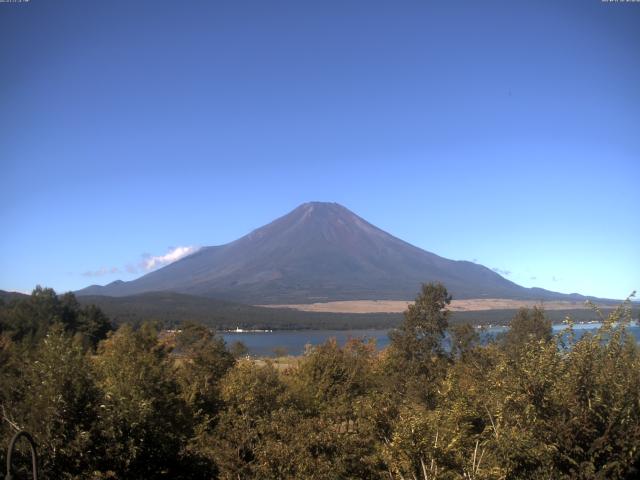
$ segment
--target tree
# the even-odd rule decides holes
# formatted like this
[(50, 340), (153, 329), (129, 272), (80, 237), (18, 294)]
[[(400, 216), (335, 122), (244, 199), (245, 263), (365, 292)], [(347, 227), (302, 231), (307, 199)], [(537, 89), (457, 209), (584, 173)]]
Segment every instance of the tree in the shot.
[[(376, 369), (378, 357), (374, 342), (356, 338), (350, 340), (341, 348), (334, 338), (308, 350), (296, 368), (291, 370), (287, 376), (300, 410), (315, 418), (307, 420), (306, 425), (311, 429), (322, 424), (334, 437), (333, 441), (338, 447), (334, 453), (328, 453), (331, 449), (325, 446), (325, 453), (336, 466), (342, 469), (342, 474), (337, 476), (341, 478), (371, 478), (378, 469), (379, 457), (375, 447), (379, 436), (377, 417), (379, 410), (376, 396), (381, 390), (380, 374)], [(319, 434), (310, 434), (310, 438), (321, 438)], [(308, 443), (303, 441), (302, 444), (312, 448)]]
[(12, 340), (28, 343), (34, 347), (45, 335), (51, 325), (56, 322), (62, 322), (62, 311), (59, 300), (54, 290), (37, 286), (29, 297), (13, 299), (4, 307), (1, 317), (2, 329)]
[(268, 363), (261, 367), (248, 360), (241, 360), (230, 370), (221, 383), (222, 398), (225, 404), (225, 409), (221, 414), (211, 439), (213, 451), (207, 453), (217, 460), (221, 479), (258, 478), (256, 471), (258, 452), (265, 435), (263, 429), (264, 424), (269, 421), (272, 412), (284, 407), (284, 395), (287, 389), (272, 364)]
[(98, 385), (104, 394), (104, 401), (100, 409), (100, 424), (105, 441), (103, 471), (113, 471), (118, 478), (151, 479), (176, 475), (184, 469), (183, 449), (191, 435), (191, 427), (179, 387), (171, 373), (172, 362), (165, 347), (157, 342), (157, 332), (152, 326), (147, 325), (135, 332), (130, 326), (122, 326), (109, 338), (101, 343), (95, 363)]
[(193, 426), (193, 435), (187, 447), (189, 452), (207, 457), (209, 438), (216, 423), (223, 404), (220, 389), (220, 381), (235, 363), (235, 358), (226, 348), (224, 340), (216, 335), (208, 328), (201, 325), (189, 322), (184, 324), (176, 338), (176, 351), (179, 356), (175, 364), (175, 375), (180, 388), (182, 398), (186, 404), (190, 416), (189, 420)]
[(449, 311), (445, 308), (451, 303), (451, 297), (444, 286), (440, 283), (423, 284), (420, 293), (404, 313), (404, 320), (400, 327), (390, 333), (389, 365), (391, 372), (395, 373), (398, 386), (404, 391), (415, 394), (423, 400), (429, 403), (433, 403), (434, 384), (443, 377), (446, 367), (447, 356), (442, 343), (448, 324)]
[(227, 348), (224, 339), (216, 334), (209, 328), (199, 324), (191, 323), (187, 323), (183, 325), (180, 333), (176, 336), (176, 350), (183, 360), (188, 360), (182, 362), (182, 366), (188, 366), (192, 372), (198, 371), (202, 373), (207, 373), (206, 380), (217, 383), (235, 363), (235, 358)]
[(544, 311), (541, 307), (535, 306), (533, 309), (521, 308), (510, 322), (509, 329), (502, 338), (502, 344), (512, 355), (516, 355), (529, 343), (534, 342), (549, 342), (552, 338), (552, 321), (546, 317)]
[[(97, 413), (101, 395), (95, 384), (92, 370), (86, 367), (89, 361), (83, 348), (68, 335), (61, 324), (54, 324), (22, 366), (22, 371), (11, 397), (3, 404), (16, 427), (29, 431), (34, 437), (39, 447), (42, 473), (46, 478), (86, 478), (94, 470), (100, 437), (97, 425)], [(5, 436), (3, 445), (9, 441)]]
[(295, 378), (304, 394), (308, 394), (315, 408), (329, 410), (343, 410), (346, 415), (352, 409), (357, 398), (364, 395), (374, 387), (373, 364), (376, 358), (375, 344), (358, 339), (350, 339), (342, 349), (338, 344), (336, 340), (332, 338), (308, 351), (295, 370)]
[(81, 306), (73, 293), (69, 292), (61, 296), (57, 295), (53, 289), (37, 286), (29, 297), (13, 299), (6, 305), (0, 307), (0, 329), (13, 340), (27, 343), (32, 347), (45, 337), (50, 327), (56, 323), (62, 326), (64, 330), (72, 335), (76, 334), (81, 338), (85, 346), (94, 348), (100, 340), (104, 339), (109, 331), (113, 330), (112, 324), (103, 312), (96, 305)]
[(100, 340), (106, 339), (108, 333), (114, 330), (114, 326), (109, 319), (100, 308), (94, 305), (88, 305), (78, 310), (77, 331), (82, 337), (86, 344), (95, 349)]
[(451, 342), (451, 355), (465, 360), (480, 343), (480, 337), (477, 331), (472, 325), (466, 323), (450, 326), (449, 331)]
[(588, 334), (581, 337), (565, 355), (565, 368), (563, 376), (558, 379), (555, 393), (559, 407), (551, 429), (552, 443), (556, 448), (555, 466), (565, 478), (637, 478), (640, 461), (640, 373), (640, 350), (636, 338), (626, 329), (632, 320), (630, 309), (618, 308), (604, 321), (603, 326), (595, 335)]

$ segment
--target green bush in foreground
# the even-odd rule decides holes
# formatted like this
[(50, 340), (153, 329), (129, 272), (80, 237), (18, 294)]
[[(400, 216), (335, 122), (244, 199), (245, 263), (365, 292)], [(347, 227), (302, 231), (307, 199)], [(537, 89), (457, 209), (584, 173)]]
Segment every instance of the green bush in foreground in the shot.
[[(598, 332), (576, 339), (571, 325), (555, 337), (542, 309), (519, 310), (508, 333), (491, 344), (482, 346), (474, 329), (464, 325), (449, 326), (447, 307), (450, 297), (442, 284), (426, 284), (385, 351), (378, 351), (373, 344), (356, 339), (341, 347), (334, 340), (313, 348), (289, 364), (274, 364), (267, 360), (239, 359), (208, 328), (186, 322), (178, 335), (167, 335), (148, 323), (135, 330), (127, 325), (109, 334), (108, 321), (99, 310), (77, 306), (71, 295), (60, 299), (45, 289), (37, 289), (32, 297), (0, 307), (0, 439), (5, 446), (17, 428), (27, 429), (37, 439), (43, 479), (374, 479), (634, 479), (640, 475), (640, 353), (635, 339), (626, 331), (631, 318), (628, 301), (610, 315)], [(445, 334), (449, 334), (452, 348), (445, 348)]]

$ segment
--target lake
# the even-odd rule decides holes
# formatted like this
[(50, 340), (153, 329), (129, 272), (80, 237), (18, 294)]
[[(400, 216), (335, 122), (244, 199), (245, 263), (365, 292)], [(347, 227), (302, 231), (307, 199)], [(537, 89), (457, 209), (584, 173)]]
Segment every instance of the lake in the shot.
[[(363, 338), (375, 340), (379, 349), (385, 348), (389, 343), (388, 330), (364, 330), (301, 330), (262, 332), (226, 332), (220, 333), (229, 346), (234, 342), (241, 341), (246, 345), (251, 355), (260, 356), (274, 356), (274, 349), (279, 349), (291, 355), (301, 355), (304, 351), (306, 344), (318, 345), (334, 337), (341, 346), (350, 338)], [(601, 325), (597, 322), (587, 324), (575, 324), (574, 328), (577, 338), (588, 332), (595, 332)], [(492, 327), (485, 330), (481, 336), (486, 340), (492, 338), (508, 329), (506, 327)], [(640, 326), (634, 324), (628, 329), (640, 343)], [(565, 325), (553, 325), (554, 334), (565, 328)]]

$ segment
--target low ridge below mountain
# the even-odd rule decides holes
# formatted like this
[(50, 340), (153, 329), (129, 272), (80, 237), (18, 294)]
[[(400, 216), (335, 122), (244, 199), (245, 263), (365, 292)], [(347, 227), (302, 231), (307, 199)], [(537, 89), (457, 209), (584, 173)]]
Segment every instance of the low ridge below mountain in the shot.
[(186, 257), (132, 281), (117, 281), (104, 286), (93, 285), (77, 292), (78, 295), (124, 296), (157, 291), (175, 292), (253, 304), (309, 303), (342, 300), (368, 300), (413, 299), (423, 282), (441, 281), (455, 298), (500, 298), (546, 300), (552, 299), (579, 300), (587, 298), (576, 294), (567, 295), (536, 288), (526, 288), (509, 281), (490, 269), (468, 261), (453, 261), (421, 249), (397, 238), (369, 223), (346, 208), (336, 203), (311, 202), (301, 205), (288, 214), (226, 245), (205, 247)]

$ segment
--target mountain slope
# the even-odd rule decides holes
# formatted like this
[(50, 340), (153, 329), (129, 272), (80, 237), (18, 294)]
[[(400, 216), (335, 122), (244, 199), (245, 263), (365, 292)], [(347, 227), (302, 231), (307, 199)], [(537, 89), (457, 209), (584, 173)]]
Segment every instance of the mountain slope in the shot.
[(486, 267), (470, 262), (449, 260), (411, 245), (379, 229), (339, 204), (312, 202), (300, 206), (288, 214), (229, 244), (203, 248), (191, 255), (130, 282), (114, 282), (104, 287), (92, 286), (77, 292), (78, 295), (96, 295), (123, 296), (155, 291), (169, 291), (255, 304), (316, 302), (321, 301), (359, 299), (413, 299), (423, 282), (442, 281), (456, 298), (517, 298), (528, 299), (579, 298), (538, 289), (526, 289), (504, 278)]

